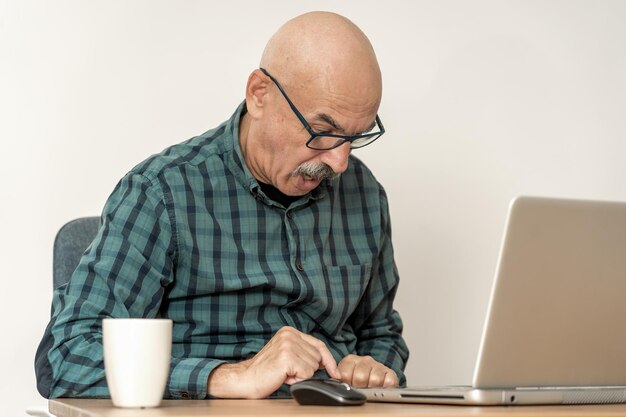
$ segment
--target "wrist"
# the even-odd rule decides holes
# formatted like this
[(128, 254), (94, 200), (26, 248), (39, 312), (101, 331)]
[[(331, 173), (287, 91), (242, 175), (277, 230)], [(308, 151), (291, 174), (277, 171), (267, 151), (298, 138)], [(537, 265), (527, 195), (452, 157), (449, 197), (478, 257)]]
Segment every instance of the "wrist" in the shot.
[(214, 369), (209, 376), (207, 385), (209, 395), (219, 398), (249, 398), (249, 388), (245, 382), (245, 373), (248, 367), (245, 361), (238, 363), (226, 363), (219, 366)]

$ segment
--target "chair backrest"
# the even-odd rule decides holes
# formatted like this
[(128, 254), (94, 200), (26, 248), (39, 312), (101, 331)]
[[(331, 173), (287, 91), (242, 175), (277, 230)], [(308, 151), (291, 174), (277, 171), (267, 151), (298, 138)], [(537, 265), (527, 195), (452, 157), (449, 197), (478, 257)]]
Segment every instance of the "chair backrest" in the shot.
[(67, 223), (58, 231), (54, 242), (53, 253), (53, 290), (69, 281), (80, 260), (82, 255), (96, 236), (99, 226), (99, 217), (85, 217), (73, 220)]

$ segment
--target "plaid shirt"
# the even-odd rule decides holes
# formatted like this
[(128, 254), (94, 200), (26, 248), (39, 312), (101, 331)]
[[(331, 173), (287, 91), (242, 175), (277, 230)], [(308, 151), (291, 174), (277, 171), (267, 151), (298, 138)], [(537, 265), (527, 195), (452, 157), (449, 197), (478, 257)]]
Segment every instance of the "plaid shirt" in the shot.
[(392, 306), (399, 279), (394, 261), (386, 193), (363, 163), (351, 156), (348, 170), (335, 180), (327, 181), (286, 208), (266, 197), (245, 164), (238, 142), (238, 122), (245, 109), (245, 102), (226, 123), (207, 133), (171, 147), (138, 165), (120, 181), (104, 207), (99, 233), (82, 258), (69, 284), (54, 291), (52, 318), (38, 350), (35, 363), (39, 392), (45, 397), (108, 397), (103, 367), (101, 320), (106, 317), (165, 317), (174, 320), (172, 358), (166, 398), (208, 398), (207, 383), (210, 372), (221, 363), (240, 361), (254, 356), (282, 326), (292, 326), (325, 342), (337, 361), (349, 354), (370, 355), (396, 372), (403, 384), (408, 349), (401, 335), (402, 321)]

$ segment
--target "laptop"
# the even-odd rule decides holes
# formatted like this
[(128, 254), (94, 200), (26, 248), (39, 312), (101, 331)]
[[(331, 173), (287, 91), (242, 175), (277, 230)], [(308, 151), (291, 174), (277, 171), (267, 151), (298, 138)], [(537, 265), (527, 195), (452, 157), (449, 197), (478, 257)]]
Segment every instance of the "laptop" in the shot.
[(381, 388), (359, 389), (371, 401), (472, 405), (620, 403), (626, 401), (626, 203), (616, 202), (586, 201), (522, 196), (513, 200), (510, 206), (473, 379), (472, 386), (405, 388)]

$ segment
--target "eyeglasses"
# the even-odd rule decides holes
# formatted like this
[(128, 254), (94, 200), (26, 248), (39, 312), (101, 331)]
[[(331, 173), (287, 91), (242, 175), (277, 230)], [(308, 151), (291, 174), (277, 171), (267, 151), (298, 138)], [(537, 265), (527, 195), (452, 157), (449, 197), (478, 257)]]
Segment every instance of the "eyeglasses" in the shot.
[(278, 81), (263, 68), (259, 69), (272, 80), (304, 127), (311, 136), (310, 139), (306, 142), (306, 146), (312, 149), (319, 150), (330, 150), (340, 146), (349, 141), (351, 149), (361, 148), (372, 143), (386, 132), (378, 115), (376, 115), (375, 122), (379, 131), (350, 136), (324, 133), (314, 131), (304, 117), (298, 110), (289, 98)]

